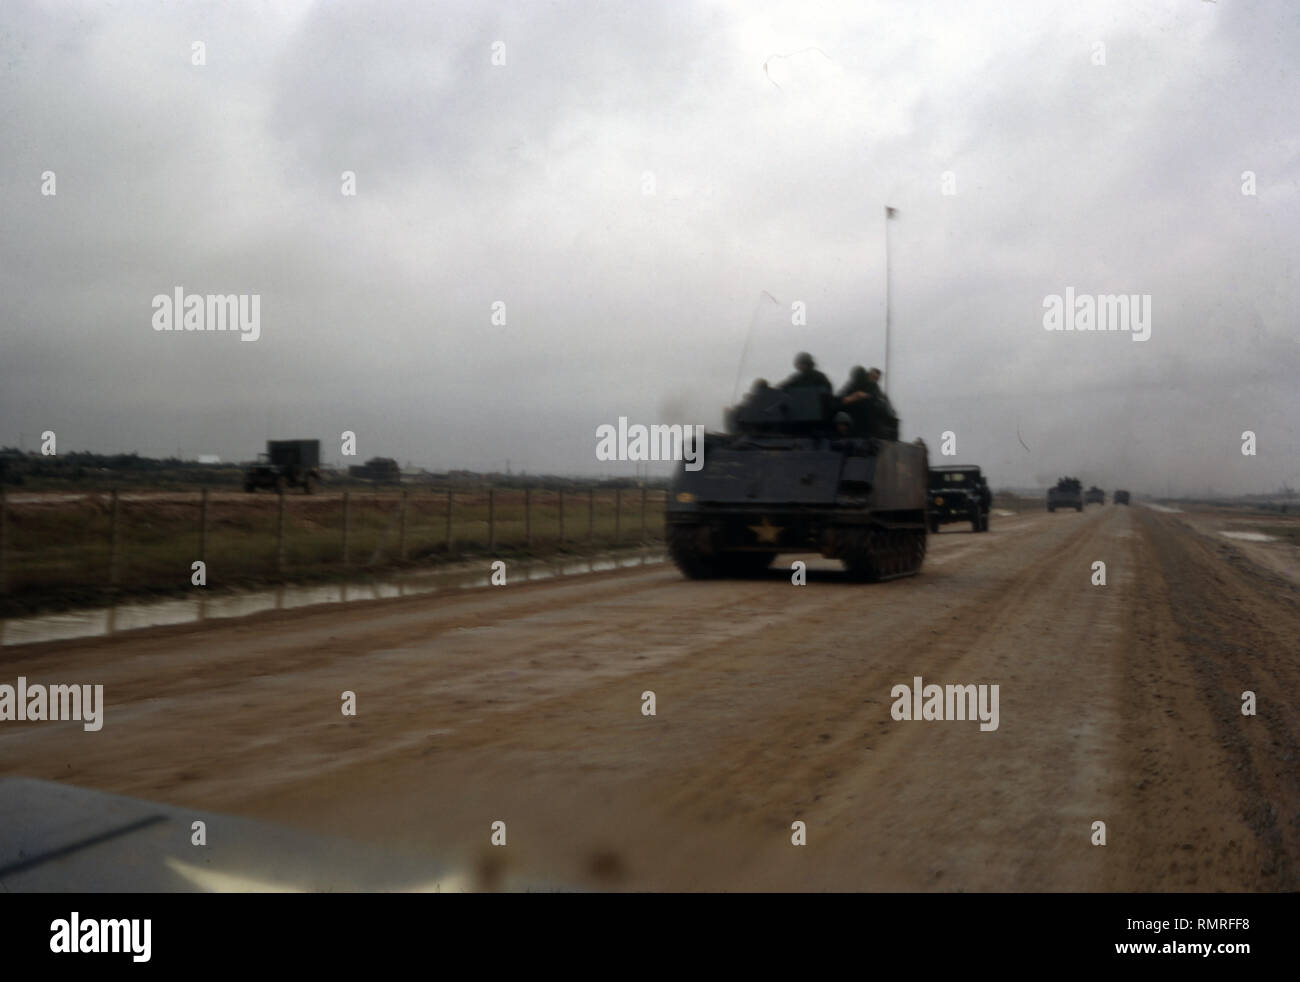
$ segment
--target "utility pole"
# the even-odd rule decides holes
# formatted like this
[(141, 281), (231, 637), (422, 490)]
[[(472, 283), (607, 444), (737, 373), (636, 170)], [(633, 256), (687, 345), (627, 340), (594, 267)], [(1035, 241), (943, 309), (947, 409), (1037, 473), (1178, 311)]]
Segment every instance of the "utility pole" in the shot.
[(889, 362), (890, 356), (891, 314), (890, 279), (889, 238), (889, 225), (891, 221), (896, 219), (898, 211), (886, 204), (885, 209), (885, 270), (886, 274), (885, 293), (885, 348), (882, 390), (886, 391), (891, 381)]

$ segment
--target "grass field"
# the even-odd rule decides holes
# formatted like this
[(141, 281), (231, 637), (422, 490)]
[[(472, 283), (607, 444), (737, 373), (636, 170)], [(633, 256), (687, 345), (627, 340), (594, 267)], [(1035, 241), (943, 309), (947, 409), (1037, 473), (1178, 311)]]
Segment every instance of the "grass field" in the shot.
[(171, 594), (191, 590), (192, 562), (205, 561), (208, 588), (251, 587), (289, 580), (325, 579), (406, 566), (427, 565), (484, 555), (521, 556), (590, 551), (662, 540), (664, 491), (650, 490), (641, 490), (564, 491), (562, 529), (559, 491), (509, 489), (469, 491), (369, 491), (322, 495), (216, 492), (208, 494), (205, 538), (201, 492), (134, 492), (118, 495), (115, 533), (111, 494), (11, 496), (5, 504), (0, 565), (0, 617), (105, 602), (119, 595)]

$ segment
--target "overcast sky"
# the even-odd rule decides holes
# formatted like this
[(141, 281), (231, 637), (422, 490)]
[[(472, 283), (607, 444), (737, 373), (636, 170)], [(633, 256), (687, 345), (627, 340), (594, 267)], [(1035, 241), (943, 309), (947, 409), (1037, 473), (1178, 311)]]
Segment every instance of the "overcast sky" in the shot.
[[(934, 463), (982, 463), (997, 486), (1046, 484), (1065, 472), (1113, 489), (1253, 492), (1300, 485), (1300, 6), (1292, 1), (737, 3), (39, 3), (5, 0), (0, 15), (0, 443), (35, 448), (41, 431), (55, 430), (59, 448), (252, 458), (268, 438), (320, 437), (327, 462), (354, 463), (377, 454), (424, 466), (585, 474), (630, 473), (634, 465), (596, 461), (596, 426), (617, 421), (719, 424), (738, 382), (785, 377), (795, 351), (810, 350), (838, 387), (852, 365), (884, 363), (885, 204), (899, 210), (890, 227), (893, 330), (887, 383), (905, 438), (925, 437)], [(152, 330), (154, 295), (186, 292), (261, 295), (261, 337)], [(1044, 297), (1075, 294), (1149, 294), (1152, 335), (1046, 332)], [(358, 459), (340, 457), (341, 431), (356, 431)], [(956, 433), (957, 457), (938, 458), (942, 431)], [(1257, 433), (1258, 456), (1242, 456), (1243, 430)], [(343, 194), (343, 172), (356, 173), (356, 195)], [(42, 194), (44, 172), (54, 172), (56, 195)], [(493, 303), (505, 304), (506, 324), (492, 324)]]

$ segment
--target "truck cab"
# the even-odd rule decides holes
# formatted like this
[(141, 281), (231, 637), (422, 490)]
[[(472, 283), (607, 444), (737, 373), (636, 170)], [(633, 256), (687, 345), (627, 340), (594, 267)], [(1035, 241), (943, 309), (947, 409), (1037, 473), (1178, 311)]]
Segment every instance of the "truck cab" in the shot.
[(931, 533), (937, 533), (942, 524), (970, 521), (973, 532), (988, 532), (992, 495), (980, 467), (975, 465), (954, 465), (929, 468), (927, 514)]
[(281, 494), (287, 487), (299, 487), (309, 495), (321, 478), (319, 468), (319, 440), (288, 440), (284, 441), (268, 441), (266, 452), (258, 455), (258, 460), (246, 469), (244, 477), (245, 492), (252, 493), (260, 487), (267, 487)]

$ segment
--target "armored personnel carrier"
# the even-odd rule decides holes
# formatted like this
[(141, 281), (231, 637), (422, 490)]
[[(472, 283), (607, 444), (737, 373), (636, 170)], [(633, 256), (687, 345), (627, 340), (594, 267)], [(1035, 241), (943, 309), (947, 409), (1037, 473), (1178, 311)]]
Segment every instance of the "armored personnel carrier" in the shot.
[(1059, 507), (1072, 507), (1080, 513), (1083, 509), (1083, 499), (1081, 483), (1077, 478), (1062, 477), (1053, 488), (1049, 489), (1047, 493), (1047, 510), (1052, 513)]
[(937, 533), (941, 524), (970, 521), (973, 532), (987, 532), (992, 495), (980, 468), (974, 465), (954, 466), (929, 468), (928, 516), (931, 533)]
[(1130, 505), (1130, 492), (1127, 490), (1115, 490), (1113, 497), (1113, 502), (1116, 506), (1122, 504), (1126, 506)]
[(1092, 486), (1086, 491), (1084, 504), (1096, 504), (1105, 505), (1105, 491), (1096, 486)]
[(812, 552), (841, 560), (851, 576), (872, 582), (917, 574), (926, 549), (926, 488), (929, 455), (923, 443), (906, 443), (855, 433), (845, 417), (833, 424), (834, 401), (830, 393), (812, 389), (779, 390), (758, 385), (728, 417), (726, 434), (706, 434), (699, 465), (694, 471), (680, 464), (667, 499), (665, 518), (669, 553), (682, 572), (690, 578), (754, 575), (768, 566), (779, 553)]

